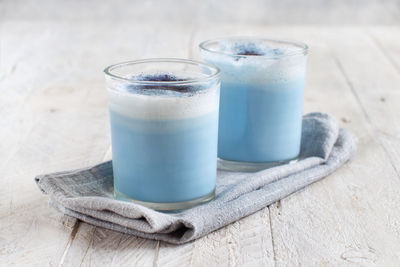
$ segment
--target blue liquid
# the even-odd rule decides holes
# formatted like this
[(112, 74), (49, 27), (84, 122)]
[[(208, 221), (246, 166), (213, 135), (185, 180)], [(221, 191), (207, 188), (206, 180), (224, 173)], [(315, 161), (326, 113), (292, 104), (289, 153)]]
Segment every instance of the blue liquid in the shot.
[(110, 110), (114, 180), (114, 187), (121, 193), (136, 200), (161, 203), (186, 201), (196, 199), (209, 194), (215, 189), (216, 177), (217, 136), (218, 132), (218, 111), (197, 117), (175, 120), (147, 120), (131, 118)]
[(289, 160), (297, 157), (300, 149), (304, 85), (304, 76), (299, 78), (286, 81), (265, 83), (261, 84), (247, 84), (231, 83), (222, 81), (221, 89), (219, 129), (218, 152), (218, 156), (223, 159), (235, 161), (254, 162), (269, 162)]

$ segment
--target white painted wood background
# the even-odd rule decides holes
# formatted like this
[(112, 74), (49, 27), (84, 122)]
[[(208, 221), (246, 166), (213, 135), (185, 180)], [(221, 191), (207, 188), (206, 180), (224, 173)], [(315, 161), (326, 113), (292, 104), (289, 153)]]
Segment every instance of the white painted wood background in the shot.
[[(0, 258), (0, 266), (378, 266), (399, 266), (400, 260), (400, 5), (397, 1), (331, 1), (323, 0), (290, 2), (266, 0), (234, 1), (93, 1), (3, 1), (0, 5)], [(316, 111), (328, 112), (337, 117), (341, 125), (354, 131), (360, 139), (359, 151), (353, 160), (325, 179), (265, 209), (194, 242), (180, 246), (143, 239), (95, 227), (63, 216), (47, 205), (48, 197), (41, 194), (33, 181), (34, 175), (88, 166), (110, 158), (110, 139), (106, 98), (102, 69), (109, 64), (132, 59), (155, 57), (199, 58), (197, 45), (201, 40), (230, 35), (253, 35), (297, 40), (308, 43), (310, 47), (305, 105), (305, 112)]]

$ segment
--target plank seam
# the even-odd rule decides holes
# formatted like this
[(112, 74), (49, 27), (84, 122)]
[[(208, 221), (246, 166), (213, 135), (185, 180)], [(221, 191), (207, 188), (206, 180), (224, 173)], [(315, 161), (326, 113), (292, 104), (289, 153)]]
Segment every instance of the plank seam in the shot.
[[(117, 249), (114, 254), (113, 255), (113, 256), (110, 266), (114, 266), (114, 262), (117, 254)], [(125, 235), (121, 235), (119, 240), (118, 243), (117, 248), (119, 248), (121, 244), (122, 240), (124, 236)]]
[(276, 255), (275, 242), (273, 232), (272, 219), (271, 212), (271, 208), (270, 210), (271, 205), (274, 205), (272, 204), (268, 206), (268, 212), (269, 220), (270, 230), (271, 238), (272, 248), (273, 256), (274, 266), (276, 266)]
[(65, 247), (64, 251), (60, 260), (58, 266), (63, 266), (64, 261), (73, 242), (75, 238), (79, 228), (80, 224), (81, 223), (77, 220), (76, 220), (71, 232), (70, 235), (69, 239)]
[[(365, 117), (369, 127), (373, 132), (377, 132), (369, 116), (360, 99), (358, 94), (355, 89), (348, 76), (345, 72), (343, 67), (338, 58), (333, 54), (333, 56), (334, 60), (337, 65), (340, 72), (344, 78), (346, 83), (350, 89), (361, 109)], [(377, 137), (376, 140), (380, 147), (383, 149), (389, 160), (389, 162), (393, 168), (398, 178), (400, 179), (400, 172), (397, 168), (389, 152), (386, 148), (381, 142), (379, 137)], [(376, 136), (373, 134), (371, 134), (371, 136)]]
[(153, 267), (157, 267), (158, 265), (158, 259), (159, 253), (160, 241), (157, 241), (156, 247), (155, 250), (154, 258), (153, 263)]
[(94, 238), (96, 230), (97, 227), (93, 226), (94, 229), (93, 230), (91, 234), (91, 238), (88, 245), (86, 250), (82, 258), (82, 260), (79, 266), (83, 266), (82, 265), (85, 259), (86, 255), (87, 255), (90, 248), (93, 244), (94, 240)]

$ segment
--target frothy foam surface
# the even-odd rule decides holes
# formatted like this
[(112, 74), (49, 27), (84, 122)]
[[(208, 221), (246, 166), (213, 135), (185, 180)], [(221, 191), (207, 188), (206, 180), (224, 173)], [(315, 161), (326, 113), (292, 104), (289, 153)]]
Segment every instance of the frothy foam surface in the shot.
[(242, 82), (249, 83), (282, 82), (298, 78), (305, 75), (304, 71), (306, 59), (303, 55), (283, 57), (294, 52), (299, 52), (301, 48), (283, 44), (281, 46), (279, 43), (273, 47), (262, 41), (244, 40), (237, 40), (231, 41), (220, 42), (218, 49), (215, 50), (215, 53), (203, 50), (202, 55), (204, 61), (217, 66), (222, 70), (222, 77), (223, 81)]
[(185, 73), (185, 77), (181, 74), (161, 73), (153, 73), (149, 74), (130, 75), (125, 77), (133, 81), (165, 82), (166, 83), (142, 84), (116, 83), (108, 90), (109, 94), (109, 104), (110, 110), (117, 112), (123, 115), (138, 119), (160, 120), (167, 119), (181, 119), (200, 116), (217, 110), (219, 101), (219, 84), (215, 85), (211, 88), (207, 88), (208, 84), (186, 85), (168, 84), (168, 82), (187, 81), (204, 77), (204, 74)]
[(295, 48), (284, 47), (280, 47), (276, 48), (270, 46), (261, 41), (250, 41), (239, 40), (232, 42), (221, 42), (219, 51), (222, 52), (231, 54), (235, 55), (252, 56), (267, 56), (278, 57), (288, 53), (293, 52)]

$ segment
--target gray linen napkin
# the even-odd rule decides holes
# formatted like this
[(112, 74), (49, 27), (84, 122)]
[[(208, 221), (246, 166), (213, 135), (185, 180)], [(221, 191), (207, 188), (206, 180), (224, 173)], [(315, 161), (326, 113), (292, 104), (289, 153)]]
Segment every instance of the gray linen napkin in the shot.
[(187, 210), (176, 213), (166, 213), (158, 212), (136, 204), (120, 201), (113, 199), (113, 182), (112, 165), (110, 161), (96, 166), (78, 170), (42, 175), (35, 178), (40, 189), (45, 193), (50, 195), (50, 204), (63, 213), (94, 225), (142, 237), (180, 244), (193, 240), (253, 213), (281, 199), (330, 174), (352, 157), (357, 147), (357, 138), (347, 130), (338, 128), (336, 121), (329, 115), (321, 113), (312, 113), (303, 117), (303, 123), (302, 142), (300, 160), (295, 163), (280, 166), (253, 173), (239, 173), (218, 171), (216, 195), (215, 200), (203, 205)]

